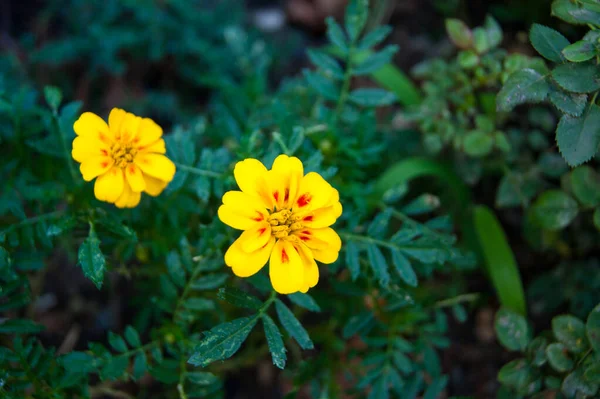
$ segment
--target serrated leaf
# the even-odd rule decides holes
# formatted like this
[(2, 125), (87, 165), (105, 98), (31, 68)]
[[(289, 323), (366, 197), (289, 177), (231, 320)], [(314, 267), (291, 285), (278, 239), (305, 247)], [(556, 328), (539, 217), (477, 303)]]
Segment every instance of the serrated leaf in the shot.
[(262, 306), (262, 302), (254, 296), (236, 288), (232, 287), (220, 288), (217, 295), (219, 299), (226, 301), (236, 306), (241, 307), (258, 310)]
[(400, 251), (396, 249), (392, 249), (392, 263), (401, 279), (409, 285), (415, 288), (418, 284), (418, 280), (413, 268), (410, 262)]
[(582, 25), (589, 24), (598, 25), (600, 22), (600, 12), (595, 11), (591, 6), (583, 7), (569, 0), (554, 0), (552, 4), (551, 14), (571, 24), (577, 24)]
[(208, 290), (216, 288), (221, 287), (229, 277), (229, 275), (224, 273), (218, 274), (213, 274), (206, 276), (200, 278), (190, 283), (190, 288), (194, 290)]
[(451, 19), (446, 19), (445, 23), (446, 31), (451, 41), (458, 47), (464, 49), (470, 49), (473, 45), (473, 36), (471, 31), (467, 25), (462, 21), (458, 19), (450, 18)]
[(360, 273), (360, 265), (359, 261), (360, 259), (359, 248), (354, 242), (350, 241), (345, 244), (345, 251), (346, 255), (345, 258), (346, 265), (350, 272), (351, 278), (354, 282), (357, 279)]
[(594, 63), (587, 62), (585, 63), (568, 63), (559, 65), (552, 70), (551, 75), (555, 82), (561, 87), (571, 92), (578, 93), (590, 93), (600, 89), (600, 71)]
[(538, 53), (548, 60), (559, 63), (564, 61), (565, 59), (562, 53), (563, 49), (571, 43), (560, 33), (555, 30), (539, 24), (533, 24), (530, 31), (529, 37), (532, 44)]
[(89, 235), (83, 242), (79, 248), (78, 255), (78, 259), (79, 263), (82, 268), (84, 275), (94, 283), (99, 290), (102, 287), (105, 270), (106, 262), (105, 258), (100, 248), (100, 241), (97, 237), (93, 225), (90, 225)]
[(109, 331), (108, 335), (108, 339), (109, 343), (113, 349), (119, 352), (126, 352), (128, 349), (126, 344), (122, 337), (116, 334), (111, 331)]
[(128, 325), (125, 329), (125, 333), (124, 334), (127, 341), (133, 348), (136, 348), (141, 346), (141, 341), (138, 333), (132, 326)]
[(317, 303), (310, 295), (303, 293), (298, 292), (293, 294), (287, 295), (291, 302), (310, 311), (317, 312), (321, 312), (321, 309)]
[(497, 96), (496, 101), (497, 107), (499, 111), (507, 112), (511, 110), (516, 106), (527, 102), (532, 103), (543, 102), (550, 92), (550, 86), (543, 75), (532, 69), (523, 69), (512, 74), (507, 80)]
[(342, 333), (343, 338), (347, 339), (351, 337), (359, 332), (364, 329), (367, 325), (373, 321), (374, 317), (373, 313), (369, 311), (365, 311), (355, 315), (350, 318), (346, 323), (343, 328)]
[(497, 313), (495, 319), (495, 328), (498, 339), (503, 346), (512, 351), (524, 351), (530, 340), (530, 334), (526, 319), (518, 313), (502, 308)]
[(587, 61), (595, 57), (597, 53), (596, 46), (595, 48), (596, 43), (592, 43), (587, 41), (582, 40), (574, 43), (564, 48), (562, 51), (563, 56), (568, 60), (572, 62), (582, 62)]
[(272, 358), (273, 364), (280, 369), (284, 369), (287, 359), (286, 355), (286, 351), (281, 334), (278, 328), (274, 322), (266, 313), (261, 316), (263, 323), (265, 335), (267, 342)]
[(367, 245), (367, 255), (369, 263), (374, 273), (380, 284), (385, 286), (389, 284), (390, 276), (388, 270), (388, 266), (384, 256), (379, 248), (375, 244)]
[(568, 356), (567, 349), (562, 343), (553, 343), (548, 345), (546, 349), (546, 356), (550, 365), (557, 371), (561, 372), (565, 372), (573, 368), (574, 363), (572, 359)]
[(311, 49), (309, 49), (307, 53), (310, 59), (313, 64), (327, 73), (337, 78), (343, 79), (344, 75), (344, 71), (341, 67), (337, 60), (322, 51)]
[(568, 115), (563, 115), (558, 125), (556, 132), (556, 139), (560, 152), (567, 163), (571, 166), (577, 166), (590, 160), (597, 152), (600, 141), (600, 108), (596, 105), (592, 104), (586, 112), (581, 117), (572, 117)]
[(384, 106), (393, 104), (396, 100), (396, 96), (392, 93), (382, 89), (370, 88), (363, 88), (359, 89), (356, 89), (351, 92), (349, 96), (350, 101), (354, 102), (355, 104), (367, 107), (373, 107)]
[(331, 43), (333, 44), (345, 54), (348, 50), (347, 39), (342, 29), (336, 21), (331, 17), (326, 17), (327, 31), (327, 36)]
[(532, 207), (531, 210), (536, 221), (542, 228), (549, 230), (559, 230), (564, 228), (569, 225), (578, 214), (578, 205), (576, 201), (567, 194), (559, 190), (550, 190), (545, 192), (537, 198)]
[(256, 323), (258, 319), (256, 316), (237, 318), (232, 321), (221, 324), (204, 333), (205, 338), (196, 346), (194, 353), (187, 362), (190, 364), (203, 367), (215, 361), (229, 358), (238, 351), (240, 347), (245, 340)]
[(297, 342), (302, 349), (313, 349), (314, 346), (307, 332), (288, 307), (284, 303), (277, 299), (275, 302), (276, 311), (281, 324), (285, 329)]
[(579, 94), (566, 92), (560, 89), (553, 88), (549, 94), (549, 98), (553, 105), (559, 110), (564, 113), (568, 114), (572, 116), (580, 116), (583, 112), (587, 103), (587, 94)]
[(380, 69), (385, 65), (391, 62), (393, 56), (398, 50), (398, 46), (394, 45), (390, 45), (379, 51), (370, 55), (358, 65), (354, 67), (352, 71), (354, 75), (358, 75), (357, 76), (370, 74)]
[(359, 50), (366, 50), (378, 44), (384, 40), (389, 34), (393, 30), (388, 26), (379, 26), (364, 36), (361, 40), (358, 45)]
[(598, 353), (600, 353), (600, 303), (590, 313), (587, 319), (586, 326), (586, 333), (589, 341), (594, 350)]

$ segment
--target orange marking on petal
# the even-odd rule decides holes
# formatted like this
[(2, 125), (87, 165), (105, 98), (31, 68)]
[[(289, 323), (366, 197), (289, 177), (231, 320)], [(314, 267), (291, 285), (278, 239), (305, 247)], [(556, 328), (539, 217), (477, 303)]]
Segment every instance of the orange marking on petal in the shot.
[(311, 232), (308, 230), (306, 230), (302, 232), (302, 234), (309, 235), (311, 235)]
[(275, 192), (273, 192), (273, 196), (276, 201), (280, 200), (279, 199), (279, 192), (277, 191)]
[(135, 174), (135, 167), (134, 165), (130, 165), (128, 169), (130, 174)]
[(311, 215), (307, 216), (302, 219), (305, 221), (311, 221), (313, 220), (313, 216)]
[(104, 149), (102, 149), (101, 152), (102, 155), (106, 156), (108, 155), (108, 151)]
[(110, 163), (108, 161), (104, 161), (101, 163), (101, 167), (103, 168), (108, 167), (106, 166)]
[(287, 201), (289, 198), (289, 192), (290, 194), (289, 188), (286, 188), (285, 190), (285, 194), (284, 201)]
[(257, 211), (258, 212), (256, 212), (258, 216), (252, 219), (253, 220), (259, 222), (265, 219), (264, 218), (263, 214), (261, 214), (261, 213)]
[(263, 234), (266, 230), (266, 228), (262, 228), (258, 230), (258, 232), (259, 236)]
[(302, 235), (301, 237), (300, 235), (300, 239), (303, 241), (307, 241), (310, 240), (310, 237)]
[(289, 262), (289, 258), (285, 250), (286, 249), (282, 249), (281, 262), (283, 263), (287, 263)]
[(303, 195), (299, 197), (297, 201), (297, 205), (300, 207), (303, 207), (309, 204), (312, 199), (312, 196), (308, 193), (304, 193)]

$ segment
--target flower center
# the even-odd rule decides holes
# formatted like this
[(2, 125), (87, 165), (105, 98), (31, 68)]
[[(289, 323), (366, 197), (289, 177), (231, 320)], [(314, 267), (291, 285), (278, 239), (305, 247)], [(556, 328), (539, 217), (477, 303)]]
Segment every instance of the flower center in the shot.
[(129, 143), (124, 144), (119, 142), (115, 142), (112, 146), (110, 151), (111, 155), (115, 162), (116, 167), (125, 168), (132, 163), (138, 151), (138, 150)]
[(271, 225), (272, 235), (276, 238), (281, 238), (288, 237), (291, 232), (297, 230), (302, 229), (303, 225), (299, 222), (300, 218), (288, 209), (284, 209), (272, 213), (268, 216), (267, 220)]

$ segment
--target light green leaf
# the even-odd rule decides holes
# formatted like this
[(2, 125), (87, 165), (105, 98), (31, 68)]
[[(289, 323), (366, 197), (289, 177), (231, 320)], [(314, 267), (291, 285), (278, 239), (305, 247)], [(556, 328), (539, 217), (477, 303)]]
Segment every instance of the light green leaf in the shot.
[(368, 0), (351, 0), (346, 8), (345, 19), (345, 26), (351, 41), (354, 42), (362, 32), (364, 28), (368, 18), (369, 4)]
[(138, 333), (132, 326), (128, 325), (125, 329), (125, 337), (128, 343), (134, 348), (141, 346), (141, 341)]
[(583, 205), (593, 207), (600, 204), (600, 175), (595, 170), (588, 166), (579, 166), (572, 171), (570, 175), (571, 188), (577, 200), (579, 200)]
[(62, 100), (62, 93), (59, 88), (52, 86), (44, 86), (44, 94), (46, 101), (52, 110), (55, 114), (59, 107)]
[(326, 17), (327, 31), (327, 36), (331, 43), (333, 44), (341, 51), (345, 54), (348, 52), (348, 48), (347, 39), (342, 29), (336, 21), (331, 17)]
[(566, 59), (572, 62), (582, 62), (587, 61), (591, 59), (596, 55), (597, 51), (595, 47), (595, 43), (591, 43), (587, 41), (582, 40), (574, 43), (566, 47), (562, 51), (562, 53)]
[(397, 249), (392, 249), (392, 263), (401, 279), (409, 285), (415, 288), (418, 284), (417, 276), (409, 260)]
[(310, 311), (317, 312), (321, 312), (321, 309), (317, 303), (310, 295), (303, 293), (298, 292), (293, 294), (287, 295), (291, 302)]
[(585, 25), (587, 24), (600, 25), (600, 13), (589, 7), (583, 7), (569, 0), (554, 0), (552, 4), (551, 14), (571, 24), (576, 24)]
[(195, 349), (195, 352), (187, 362), (193, 365), (204, 367), (212, 362), (229, 358), (238, 351), (240, 347), (245, 340), (256, 323), (258, 319), (256, 316), (237, 318), (232, 321), (221, 324), (204, 333), (204, 338)]
[(383, 41), (389, 34), (393, 30), (388, 26), (379, 26), (368, 33), (362, 38), (358, 45), (358, 50), (367, 50)]
[(373, 54), (368, 55), (366, 59), (365, 59), (352, 70), (353, 74), (358, 76), (370, 74), (381, 69), (385, 65), (391, 62), (393, 56), (398, 50), (398, 46), (394, 45), (390, 45), (379, 51)]
[(523, 316), (510, 310), (502, 307), (496, 314), (495, 321), (495, 328), (498, 339), (503, 346), (512, 351), (524, 351), (526, 348), (530, 340), (530, 333), (527, 321)]
[(241, 307), (252, 309), (258, 309), (262, 306), (262, 302), (256, 297), (236, 288), (232, 287), (220, 288), (217, 295), (219, 299), (226, 301), (236, 306)]
[(525, 103), (536, 103), (544, 101), (550, 92), (550, 86), (546, 80), (546, 76), (541, 75), (540, 73), (532, 69), (523, 69), (511, 74), (498, 94), (496, 100), (497, 110), (507, 112), (513, 109), (517, 105)]
[(571, 353), (580, 353), (587, 349), (588, 347), (586, 340), (586, 328), (584, 323), (576, 317), (569, 315), (563, 315), (552, 318), (552, 330), (557, 340), (563, 344)]
[(470, 49), (473, 45), (473, 36), (468, 26), (462, 21), (458, 19), (450, 18), (445, 20), (445, 25), (447, 33), (451, 41), (458, 47), (464, 49)]
[(94, 228), (92, 224), (90, 224), (88, 238), (85, 239), (79, 248), (78, 255), (78, 260), (86, 277), (90, 279), (96, 286), (99, 290), (102, 287), (106, 264), (106, 261), (104, 256), (100, 249), (100, 241), (97, 237)]
[(489, 154), (492, 150), (494, 145), (494, 140), (492, 135), (477, 131), (473, 131), (468, 133), (464, 138), (463, 147), (465, 152), (469, 155), (473, 157), (482, 157)]
[(598, 304), (592, 311), (589, 315), (586, 324), (586, 333), (589, 341), (591, 345), (597, 353), (600, 353), (600, 304)]
[(332, 76), (341, 79), (344, 77), (344, 71), (339, 64), (337, 60), (325, 53), (319, 50), (309, 49), (307, 53), (312, 63), (316, 66)]
[(577, 202), (567, 194), (559, 190), (550, 190), (545, 192), (536, 199), (531, 209), (534, 217), (538, 224), (543, 228), (549, 230), (559, 230), (564, 228), (570, 224), (577, 215), (579, 211)]
[(390, 105), (396, 101), (396, 96), (392, 93), (388, 91), (382, 89), (370, 88), (360, 88), (352, 91), (349, 96), (350, 101), (354, 102), (355, 104), (367, 107), (374, 107), (385, 106)]
[(280, 369), (284, 369), (285, 367), (287, 357), (286, 356), (286, 351), (281, 334), (278, 328), (274, 322), (266, 313), (261, 316), (263, 323), (265, 335), (267, 342), (272, 358), (273, 364)]
[(568, 164), (572, 166), (577, 166), (591, 159), (597, 153), (600, 142), (600, 107), (592, 104), (589, 109), (581, 117), (572, 117), (568, 115), (563, 115), (558, 125), (556, 132), (556, 139), (559, 150)]
[(569, 41), (560, 33), (555, 30), (540, 24), (536, 24), (534, 23), (531, 28), (529, 36), (531, 43), (538, 53), (548, 60), (559, 63), (564, 61), (565, 59), (561, 52), (565, 47), (569, 45)]
[(128, 349), (126, 344), (122, 337), (110, 331), (109, 330), (108, 337), (108, 341), (112, 348), (119, 352), (126, 352)]
[(380, 284), (384, 286), (388, 285), (390, 280), (390, 276), (388, 272), (388, 268), (387, 263), (380, 249), (376, 245), (372, 244), (367, 246), (367, 254), (370, 265), (374, 272), (375, 276), (379, 281)]
[(501, 28), (497, 21), (490, 15), (487, 15), (483, 26), (487, 35), (490, 47), (490, 48), (494, 48), (498, 46), (502, 41), (503, 37), (503, 33)]
[(550, 365), (558, 372), (565, 372), (573, 368), (574, 363), (572, 359), (568, 356), (566, 347), (561, 343), (553, 343), (548, 345), (546, 349), (546, 356)]
[(571, 92), (580, 93), (590, 93), (600, 89), (600, 69), (593, 63), (587, 62), (585, 63), (568, 63), (559, 65), (553, 69), (551, 73), (553, 78), (559, 86)]
[(297, 341), (301, 348), (306, 349), (313, 349), (314, 346), (307, 332), (288, 307), (284, 303), (279, 300), (276, 300), (275, 305), (277, 314), (281, 324), (290, 335)]

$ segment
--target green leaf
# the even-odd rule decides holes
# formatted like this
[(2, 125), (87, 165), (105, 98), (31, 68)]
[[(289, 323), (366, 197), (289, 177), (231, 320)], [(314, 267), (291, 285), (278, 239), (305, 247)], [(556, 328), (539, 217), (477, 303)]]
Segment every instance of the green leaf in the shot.
[(496, 314), (495, 321), (495, 328), (498, 339), (503, 346), (512, 351), (524, 351), (526, 348), (530, 340), (530, 332), (525, 318), (521, 315), (505, 308), (501, 308)]
[(207, 385), (211, 385), (218, 381), (218, 378), (213, 374), (209, 372), (186, 372), (186, 379), (193, 383), (193, 384), (205, 386)]
[(566, 59), (572, 62), (582, 62), (587, 61), (595, 57), (597, 51), (595, 47), (595, 43), (591, 43), (587, 41), (582, 40), (574, 43), (566, 47), (562, 51), (562, 53)]
[(392, 263), (401, 279), (409, 285), (415, 288), (418, 284), (418, 280), (415, 272), (409, 260), (397, 249), (392, 249)]
[(44, 330), (44, 326), (37, 324), (30, 320), (26, 319), (11, 319), (0, 322), (0, 334), (36, 334)]
[(147, 370), (147, 359), (146, 354), (142, 351), (137, 353), (134, 359), (132, 373), (133, 379), (137, 381), (143, 377)]
[(587, 320), (586, 325), (586, 333), (589, 341), (593, 349), (598, 353), (600, 353), (600, 303), (590, 313)]
[[(9, 271), (10, 271), (11, 261), (10, 256), (8, 252), (6, 249), (0, 246), (0, 273), (2, 273), (2, 275), (8, 275)], [(0, 293), (2, 292), (0, 289)]]
[(576, 201), (567, 194), (559, 190), (549, 190), (540, 195), (536, 200), (531, 208), (534, 218), (541, 227), (548, 230), (559, 230), (564, 228), (569, 225), (578, 214), (578, 205)]
[(586, 334), (585, 324), (582, 321), (575, 317), (570, 315), (562, 315), (553, 318), (552, 323), (552, 328), (554, 335), (558, 341), (565, 345), (568, 350), (573, 353), (580, 353), (587, 349)]
[(236, 288), (232, 287), (220, 288), (217, 295), (219, 299), (226, 301), (236, 306), (246, 308), (258, 310), (262, 306), (262, 302), (256, 297)]
[(423, 396), (423, 399), (435, 399), (439, 397), (443, 390), (446, 386), (448, 381), (448, 376), (441, 376), (436, 378), (430, 383)]
[(213, 301), (205, 298), (189, 298), (183, 302), (184, 307), (189, 310), (196, 311), (202, 311), (213, 310), (215, 309), (215, 305)]
[(303, 73), (305, 77), (307, 82), (315, 91), (326, 99), (334, 101), (338, 98), (339, 94), (339, 90), (334, 83), (325, 77), (317, 73), (308, 70), (304, 70)]
[(554, 80), (559, 86), (571, 92), (580, 93), (590, 93), (600, 89), (600, 70), (594, 63), (588, 62), (586, 63), (568, 63), (559, 65), (553, 69), (551, 73)]
[(528, 358), (530, 359), (533, 365), (539, 367), (545, 364), (547, 359), (546, 354), (546, 350), (548, 342), (545, 338), (541, 337), (537, 337), (531, 341), (528, 346), (527, 349)]
[(492, 135), (482, 132), (477, 131), (473, 131), (465, 135), (463, 145), (464, 151), (469, 155), (473, 157), (482, 157), (489, 154), (492, 150), (494, 145), (494, 140)]
[(79, 248), (78, 255), (78, 259), (85, 276), (91, 280), (99, 290), (102, 287), (106, 264), (106, 261), (104, 256), (100, 249), (100, 240), (98, 239), (92, 224), (90, 226), (88, 237), (83, 242)]
[(556, 139), (559, 150), (567, 163), (571, 166), (577, 166), (591, 159), (597, 152), (600, 141), (600, 109), (597, 105), (591, 104), (589, 110), (579, 117), (572, 117), (568, 115), (563, 115), (558, 125), (556, 132)]
[(596, 228), (596, 229), (600, 231), (600, 207), (594, 210), (593, 217), (593, 223)]
[(52, 110), (55, 114), (59, 107), (62, 100), (62, 94), (59, 88), (52, 86), (44, 86), (44, 94), (46, 101)]
[(219, 274), (213, 274), (202, 277), (194, 281), (190, 284), (190, 288), (194, 290), (208, 290), (216, 288), (221, 287), (229, 277), (229, 275), (225, 273), (221, 273)]
[(392, 93), (388, 91), (382, 89), (372, 88), (360, 88), (352, 91), (349, 96), (349, 100), (355, 103), (355, 104), (367, 107), (374, 107), (385, 106), (390, 105), (396, 101), (396, 96)]
[(556, 371), (561, 372), (565, 372), (573, 368), (574, 363), (572, 359), (568, 356), (567, 349), (562, 343), (553, 343), (548, 345), (546, 349), (546, 355), (549, 363)]
[(345, 26), (351, 41), (354, 42), (362, 32), (368, 19), (368, 6), (369, 8), (368, 0), (351, 0), (346, 8), (345, 19)]
[(591, 363), (586, 369), (584, 373), (584, 377), (586, 380), (596, 384), (600, 384), (600, 363)]
[(341, 51), (345, 54), (348, 52), (348, 48), (347, 39), (342, 29), (336, 21), (331, 17), (327, 17), (325, 21), (327, 25), (327, 36), (331, 43), (333, 44)]
[(560, 89), (553, 88), (549, 94), (549, 98), (553, 105), (559, 110), (564, 113), (568, 114), (572, 116), (580, 116), (583, 112), (587, 103), (587, 94), (578, 94), (566, 92)]
[(498, 46), (502, 41), (503, 37), (503, 33), (501, 28), (497, 21), (490, 15), (487, 15), (483, 26), (487, 35), (490, 48), (494, 48)]
[(600, 175), (594, 171), (590, 166), (579, 166), (571, 172), (570, 176), (571, 188), (575, 196), (583, 205), (593, 207), (600, 204)]
[(166, 261), (167, 270), (171, 279), (179, 288), (183, 288), (185, 284), (186, 280), (186, 274), (180, 259), (179, 254), (173, 250), (168, 253)]
[(349, 338), (356, 334), (364, 328), (373, 321), (374, 317), (373, 313), (369, 311), (365, 311), (351, 317), (344, 326), (342, 332), (342, 337), (345, 339)]
[(298, 292), (293, 294), (287, 295), (291, 302), (310, 311), (317, 312), (321, 312), (321, 309), (317, 303), (310, 295), (303, 293)]
[(498, 380), (503, 384), (514, 388), (518, 390), (529, 385), (532, 381), (532, 374), (530, 365), (526, 361), (525, 359), (517, 359), (508, 363), (502, 367), (498, 374)]
[(341, 79), (344, 77), (344, 71), (339, 64), (334, 58), (319, 50), (309, 49), (307, 53), (312, 63), (316, 66), (332, 76)]
[(551, 14), (571, 24), (576, 24), (585, 25), (587, 24), (600, 25), (600, 13), (599, 13), (588, 7), (581, 7), (580, 5), (569, 0), (554, 0), (552, 4)]
[(578, 368), (569, 374), (563, 381), (561, 388), (562, 393), (568, 398), (588, 398), (595, 397), (599, 387), (598, 384), (593, 383), (585, 380), (582, 369)]
[(450, 18), (445, 20), (445, 25), (447, 33), (451, 41), (458, 47), (464, 49), (470, 49), (473, 45), (473, 36), (471, 31), (467, 25), (462, 21), (458, 19)]
[(388, 272), (388, 266), (384, 256), (379, 248), (375, 244), (367, 245), (367, 254), (370, 265), (374, 272), (375, 276), (379, 281), (380, 284), (384, 286), (388, 285), (390, 280), (390, 276)]
[(350, 241), (344, 245), (346, 254), (345, 259), (346, 265), (350, 272), (351, 278), (354, 282), (357, 279), (360, 273), (360, 266), (359, 259), (360, 261), (359, 248), (354, 242)]
[(477, 206), (474, 211), (473, 216), (473, 223), (480, 249), (481, 255), (492, 283), (496, 291), (501, 303), (504, 307), (522, 315), (526, 315), (526, 304), (524, 291), (518, 267), (513, 253), (508, 243), (506, 236), (502, 227), (492, 210), (484, 206)]
[(121, 378), (125, 374), (127, 367), (129, 363), (129, 359), (124, 356), (115, 356), (110, 358), (100, 372), (100, 376), (101, 380), (116, 380)]
[(108, 341), (112, 348), (119, 352), (126, 352), (128, 349), (126, 344), (122, 337), (110, 331), (109, 330), (108, 337)]
[(474, 47), (475, 51), (479, 54), (484, 54), (492, 48), (491, 43), (485, 30), (480, 27), (476, 27), (478, 28), (473, 29), (473, 33)]
[(90, 372), (96, 368), (94, 356), (87, 353), (81, 352), (71, 352), (61, 357), (61, 362), (65, 368), (69, 373), (78, 374), (84, 374)]
[(277, 314), (281, 324), (285, 329), (298, 343), (302, 349), (313, 349), (314, 346), (307, 332), (288, 307), (284, 303), (279, 300), (276, 300), (275, 305)]
[(352, 73), (357, 76), (370, 74), (381, 69), (385, 65), (391, 62), (393, 56), (398, 50), (398, 46), (394, 45), (390, 45), (379, 51), (370, 55), (354, 68), (352, 69)]
[(256, 316), (237, 318), (232, 321), (221, 324), (204, 333), (204, 338), (197, 346), (194, 353), (187, 362), (193, 365), (204, 367), (213, 362), (219, 360), (227, 359), (237, 352), (258, 320)]
[(284, 369), (285, 367), (287, 357), (286, 356), (286, 351), (281, 334), (278, 328), (274, 322), (266, 313), (261, 316), (263, 323), (265, 335), (267, 342), (272, 358), (273, 364), (280, 369)]
[(553, 29), (539, 24), (534, 23), (531, 28), (529, 36), (531, 42), (536, 51), (545, 58), (556, 63), (564, 62), (565, 58), (561, 52), (564, 48), (570, 44), (568, 40), (560, 33)]
[(368, 33), (362, 38), (358, 45), (358, 50), (366, 50), (382, 42), (389, 34), (393, 30), (388, 26), (379, 26)]
[(523, 69), (511, 74), (498, 94), (496, 99), (497, 109), (500, 111), (507, 112), (511, 110), (517, 105), (525, 103), (536, 103), (544, 101), (550, 92), (550, 86), (546, 80), (546, 76), (541, 75), (540, 73), (532, 69)]

